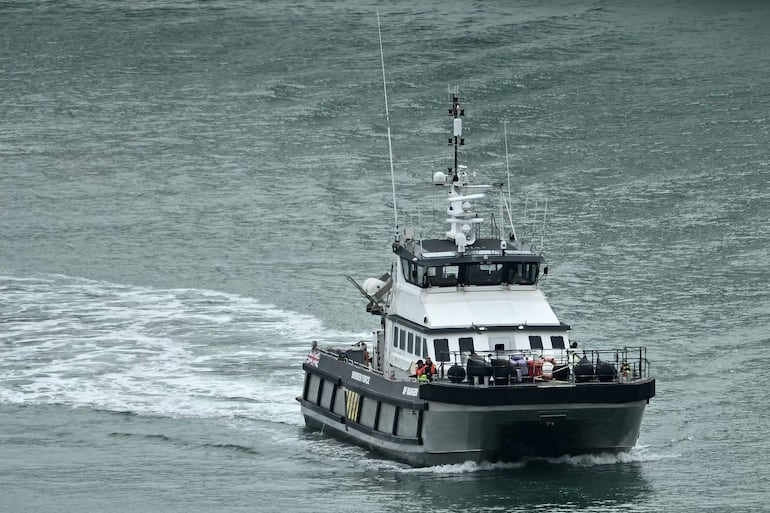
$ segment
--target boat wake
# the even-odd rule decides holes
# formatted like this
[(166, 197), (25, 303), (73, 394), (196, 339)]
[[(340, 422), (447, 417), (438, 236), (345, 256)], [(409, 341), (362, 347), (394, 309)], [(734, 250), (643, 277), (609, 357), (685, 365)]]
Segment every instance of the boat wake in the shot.
[(298, 426), (303, 423), (295, 399), (303, 376), (288, 370), (310, 345), (311, 340), (357, 340), (358, 334), (327, 331), (317, 318), (283, 310), (251, 298), (208, 290), (186, 289), (153, 289), (58, 275), (28, 277), (0, 276), (0, 322), (3, 326), (0, 343), (4, 355), (0, 362), (0, 401), (17, 404), (60, 404), (148, 416), (189, 417), (275, 422)]
[(650, 446), (636, 446), (630, 452), (617, 454), (607, 453), (592, 455), (564, 456), (557, 458), (549, 458), (541, 460), (554, 464), (563, 464), (581, 467), (588, 467), (635, 463), (643, 463), (678, 457), (678, 454), (669, 454), (650, 452)]
[(523, 460), (519, 462), (467, 462), (455, 464), (416, 468), (385, 461), (378, 461), (378, 464), (386, 465), (405, 473), (415, 473), (448, 475), (493, 472), (522, 469), (534, 465), (562, 465), (578, 467), (597, 467), (624, 464), (632, 464), (652, 462), (678, 457), (678, 454), (668, 454), (651, 452), (649, 446), (637, 446), (628, 453), (613, 454), (607, 453), (594, 455), (564, 456), (556, 458), (532, 458)]

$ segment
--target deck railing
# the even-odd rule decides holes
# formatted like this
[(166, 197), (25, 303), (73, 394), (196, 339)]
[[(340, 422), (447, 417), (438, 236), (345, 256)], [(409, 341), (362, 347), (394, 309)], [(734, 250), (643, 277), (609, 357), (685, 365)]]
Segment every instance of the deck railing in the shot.
[[(579, 383), (604, 382), (630, 382), (650, 377), (650, 365), (645, 347), (625, 347), (606, 350), (574, 349), (510, 350), (499, 350), (474, 353), (454, 351), (437, 355), (436, 367), (437, 373), (433, 379), (439, 382), (473, 385), (511, 385), (523, 383), (537, 383), (545, 381)], [(385, 375), (365, 363), (363, 347), (360, 343), (352, 346), (331, 350), (314, 347), (315, 350), (348, 362), (378, 374)], [(459, 380), (448, 371), (454, 366), (461, 366), (465, 374)], [(503, 363), (516, 362), (523, 372), (516, 372), (516, 366), (508, 364), (506, 372)]]
[[(451, 352), (438, 355), (439, 360), (437, 364), (437, 380), (473, 384), (511, 384), (547, 381), (565, 381), (573, 383), (602, 382), (629, 382), (647, 378), (650, 374), (650, 364), (647, 358), (645, 347), (625, 347), (611, 350), (568, 349), (518, 350), (498, 350), (479, 353)], [(459, 380), (448, 371), (452, 366), (460, 366), (467, 372), (463, 380)], [(482, 364), (468, 366), (468, 360), (485, 363), (487, 367)], [(515, 362), (515, 365), (509, 365), (507, 373), (504, 362)], [(516, 367), (522, 371), (516, 372)]]

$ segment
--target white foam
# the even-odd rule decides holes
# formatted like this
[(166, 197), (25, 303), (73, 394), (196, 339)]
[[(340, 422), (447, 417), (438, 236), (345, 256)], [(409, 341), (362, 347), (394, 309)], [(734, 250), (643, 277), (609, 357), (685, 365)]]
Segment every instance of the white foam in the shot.
[(529, 464), (537, 462), (542, 462), (555, 465), (567, 465), (585, 467), (651, 462), (678, 457), (678, 454), (664, 454), (648, 452), (649, 446), (637, 446), (627, 453), (612, 454), (606, 453), (594, 455), (564, 456), (556, 458), (530, 458), (517, 462), (475, 462), (469, 461), (456, 464), (439, 465), (419, 468), (415, 468), (384, 460), (372, 460), (372, 465), (382, 469), (391, 469), (406, 473), (421, 473), (447, 475), (513, 470), (524, 468)]
[(666, 454), (652, 453), (648, 451), (649, 446), (637, 446), (625, 453), (606, 453), (591, 455), (564, 456), (557, 458), (549, 458), (545, 460), (554, 464), (564, 464), (582, 467), (586, 467), (610, 465), (651, 462), (671, 458), (675, 458), (680, 455), (674, 454)]
[(461, 474), (517, 469), (521, 468), (526, 464), (523, 462), (498, 462), (494, 463), (490, 462), (476, 462), (468, 461), (462, 463), (454, 464), (438, 465), (429, 467), (415, 468), (406, 468), (402, 469), (403, 472), (414, 473), (443, 474)]
[(30, 404), (61, 404), (158, 416), (249, 419), (298, 425), (303, 424), (295, 398), (301, 391), (303, 377), (298, 365), (311, 340), (353, 342), (361, 335), (325, 329), (319, 318), (284, 310), (251, 298), (208, 290), (186, 289), (152, 289), (58, 275), (37, 277), (0, 276), (0, 289), (11, 308), (0, 309), (0, 319), (4, 328), (0, 336), (4, 354), (0, 362), (0, 401)]

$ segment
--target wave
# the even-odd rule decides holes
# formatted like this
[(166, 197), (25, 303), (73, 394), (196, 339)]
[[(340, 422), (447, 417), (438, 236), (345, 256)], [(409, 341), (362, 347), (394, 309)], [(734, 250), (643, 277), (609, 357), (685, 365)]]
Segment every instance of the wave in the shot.
[(119, 432), (113, 432), (108, 435), (109, 437), (123, 439), (139, 439), (145, 441), (164, 443), (187, 449), (224, 451), (230, 453), (248, 455), (258, 455), (261, 453), (253, 448), (236, 444), (224, 444), (208, 443), (196, 444), (180, 439), (161, 434), (147, 434)]
[(60, 275), (45, 275), (29, 277), (0, 276), (0, 322), (4, 327), (0, 340), (4, 355), (0, 365), (0, 401), (18, 404), (59, 404), (151, 416), (250, 419), (294, 425), (302, 425), (295, 397), (301, 389), (302, 376), (297, 363), (312, 342), (356, 341), (361, 334), (338, 332), (326, 329), (317, 317), (284, 310), (248, 297), (208, 290), (188, 289), (155, 289)]

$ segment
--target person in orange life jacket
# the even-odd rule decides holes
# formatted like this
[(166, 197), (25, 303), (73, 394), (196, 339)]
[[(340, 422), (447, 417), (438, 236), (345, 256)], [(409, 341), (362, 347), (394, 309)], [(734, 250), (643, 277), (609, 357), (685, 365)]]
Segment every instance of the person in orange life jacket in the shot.
[(421, 359), (416, 362), (415, 367), (415, 374), (414, 374), (409, 377), (414, 377), (419, 378), (422, 374), (424, 366), (424, 363)]
[(426, 375), (427, 379), (432, 382), (433, 377), (436, 373), (436, 368), (432, 361), (430, 357), (428, 356), (425, 361), (422, 374)]

